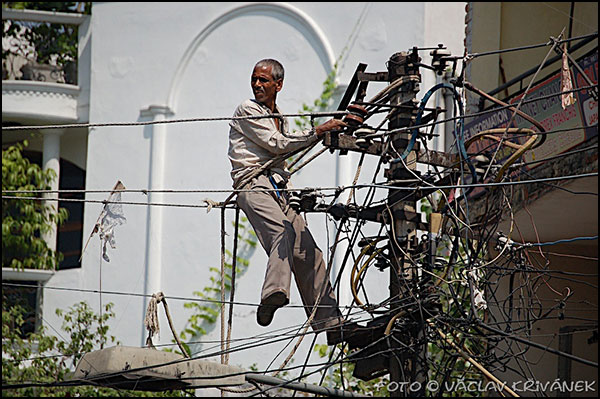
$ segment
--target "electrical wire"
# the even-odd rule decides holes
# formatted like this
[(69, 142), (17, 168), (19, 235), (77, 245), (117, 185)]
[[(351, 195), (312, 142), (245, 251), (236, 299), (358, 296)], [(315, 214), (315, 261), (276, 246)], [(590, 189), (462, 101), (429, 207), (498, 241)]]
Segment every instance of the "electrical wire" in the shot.
[[(469, 60), (483, 56), (500, 54), (508, 52), (527, 50), (536, 48), (545, 47), (552, 45), (552, 41), (547, 41), (549, 42), (511, 48), (484, 52), (467, 54), (465, 57), (468, 61)], [(589, 34), (571, 38), (562, 39), (557, 41), (558, 44), (566, 43), (570, 42), (599, 36), (597, 31), (593, 33)]]
[(2, 131), (34, 130), (49, 129), (87, 128), (108, 127), (119, 127), (142, 126), (161, 124), (172, 124), (179, 123), (202, 122), (226, 121), (237, 120), (262, 119), (277, 117), (310, 117), (315, 118), (329, 116), (343, 116), (349, 113), (345, 111), (330, 111), (328, 112), (318, 112), (304, 113), (282, 114), (256, 115), (241, 116), (237, 117), (233, 116), (225, 117), (205, 117), (181, 119), (172, 119), (141, 122), (119, 122), (97, 123), (80, 123), (72, 124), (50, 125), (11, 126), (2, 126)]

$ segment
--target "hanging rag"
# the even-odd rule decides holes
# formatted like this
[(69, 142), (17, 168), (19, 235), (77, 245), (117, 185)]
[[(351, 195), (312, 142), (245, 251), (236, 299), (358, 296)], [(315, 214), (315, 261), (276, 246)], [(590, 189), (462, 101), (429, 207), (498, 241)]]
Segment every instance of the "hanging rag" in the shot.
[(561, 79), (561, 96), (562, 108), (565, 109), (575, 103), (575, 97), (573, 91), (573, 85), (572, 78), (569, 66), (566, 43), (563, 46), (562, 56)]

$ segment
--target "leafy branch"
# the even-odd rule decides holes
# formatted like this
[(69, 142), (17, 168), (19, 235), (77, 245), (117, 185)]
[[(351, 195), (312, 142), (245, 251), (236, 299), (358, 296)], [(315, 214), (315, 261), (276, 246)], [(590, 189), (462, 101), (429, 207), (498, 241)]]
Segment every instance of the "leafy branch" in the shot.
[(115, 317), (112, 303), (106, 304), (102, 315), (95, 314), (86, 302), (79, 302), (65, 311), (57, 309), (55, 313), (63, 319), (62, 329), (66, 334), (68, 340), (62, 340), (52, 335), (48, 335), (44, 327), (22, 338), (20, 331), (25, 323), (24, 310), (21, 306), (8, 307), (3, 297), (2, 306), (2, 380), (3, 387), (2, 396), (33, 397), (56, 396), (54, 397), (93, 396), (115, 397), (120, 396), (183, 396), (187, 393), (181, 390), (160, 392), (152, 392), (120, 390), (82, 385), (70, 387), (35, 386), (16, 389), (4, 389), (5, 385), (18, 384), (25, 382), (34, 382), (38, 384), (49, 384), (66, 381), (76, 365), (85, 353), (95, 350), (108, 342), (120, 345), (114, 336), (108, 335), (108, 320)]
[[(56, 213), (48, 210), (47, 205), (37, 200), (24, 200), (2, 199), (2, 266), (19, 270), (32, 269), (56, 270), (63, 257), (60, 253), (52, 251), (44, 240), (42, 235), (49, 231), (55, 223), (60, 225), (69, 217), (66, 209), (60, 208)], [(9, 147), (2, 151), (2, 191), (16, 191), (49, 190), (51, 182), (57, 178), (55, 171), (51, 169), (45, 171), (38, 165), (32, 163), (22, 155), (22, 150), (29, 144), (25, 141)], [(14, 195), (20, 198), (34, 197), (35, 193), (18, 193)]]

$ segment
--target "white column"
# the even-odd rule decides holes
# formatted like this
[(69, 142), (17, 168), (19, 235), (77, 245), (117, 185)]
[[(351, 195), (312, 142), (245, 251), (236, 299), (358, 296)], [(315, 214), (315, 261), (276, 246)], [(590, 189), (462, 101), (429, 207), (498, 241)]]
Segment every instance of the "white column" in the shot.
[[(144, 295), (151, 295), (161, 291), (162, 269), (162, 252), (163, 208), (159, 206), (148, 206), (147, 214), (148, 216), (146, 250), (145, 279)], [(164, 203), (163, 194), (151, 191), (165, 189), (165, 174), (166, 156), (165, 152), (166, 142), (166, 124), (159, 123), (151, 125), (150, 163), (148, 203)], [(142, 111), (142, 116), (152, 117), (155, 122), (166, 120), (172, 113), (168, 107), (153, 105)], [(147, 334), (146, 330), (142, 328), (142, 346), (145, 345)], [(144, 302), (143, 312), (144, 317), (150, 297), (146, 296)]]
[[(453, 133), (455, 121), (449, 120), (444, 123), (443, 134), (440, 135), (435, 150), (443, 152), (449, 152), (451, 143), (454, 143), (454, 137)], [(454, 111), (455, 103), (453, 91), (445, 88), (442, 90), (444, 98), (444, 107), (446, 111), (444, 118), (449, 119), (454, 117)], [(451, 71), (447, 69), (444, 73), (442, 80), (442, 82), (448, 84), (453, 77)]]
[[(337, 155), (336, 160), (336, 177), (335, 186), (348, 186), (352, 185), (356, 172), (357, 162), (355, 152), (349, 151), (347, 155)], [(337, 298), (339, 306), (349, 306), (353, 298), (350, 289), (350, 279), (351, 267), (347, 266), (343, 271), (340, 280), (339, 298)], [(342, 262), (345, 254), (348, 249), (347, 241), (343, 241), (338, 244), (334, 255), (332, 269), (330, 276), (333, 284), (338, 275), (342, 269)], [(338, 203), (346, 204), (351, 191), (350, 189), (346, 189), (338, 199)], [(337, 234), (337, 229), (333, 229), (332, 234), (332, 241)]]
[[(60, 166), (60, 137), (64, 131), (57, 129), (48, 129), (43, 131), (43, 156), (42, 165), (44, 171), (53, 170), (56, 174), (56, 178), (50, 182), (50, 190), (55, 191), (59, 190)], [(44, 240), (52, 251), (56, 251), (57, 247), (57, 224), (53, 223), (49, 232), (43, 234)], [(46, 193), (42, 196), (48, 199), (46, 205), (51, 213), (56, 214), (58, 210), (58, 191), (51, 193)]]

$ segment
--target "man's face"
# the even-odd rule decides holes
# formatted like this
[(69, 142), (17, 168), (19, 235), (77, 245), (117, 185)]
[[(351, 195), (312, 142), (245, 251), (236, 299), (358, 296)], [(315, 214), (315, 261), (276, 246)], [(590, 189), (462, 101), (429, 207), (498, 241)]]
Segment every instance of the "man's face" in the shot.
[(274, 103), (277, 93), (281, 90), (283, 81), (282, 79), (276, 80), (273, 79), (271, 71), (272, 67), (270, 66), (256, 66), (251, 76), (251, 85), (256, 101), (265, 104)]

